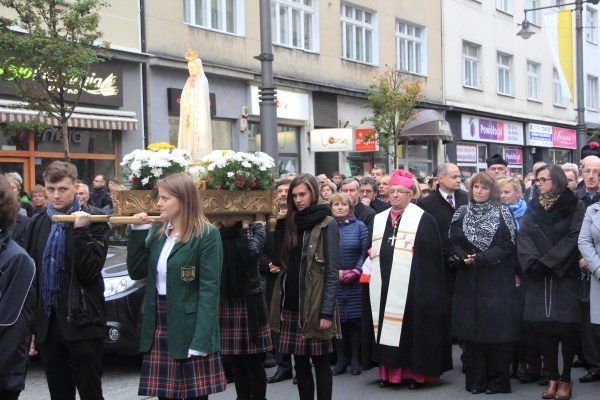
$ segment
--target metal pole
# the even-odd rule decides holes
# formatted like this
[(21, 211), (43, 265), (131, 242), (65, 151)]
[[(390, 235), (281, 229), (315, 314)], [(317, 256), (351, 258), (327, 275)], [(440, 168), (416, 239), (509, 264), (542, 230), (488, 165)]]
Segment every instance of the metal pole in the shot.
[[(578, 149), (580, 149), (587, 144), (587, 130), (585, 120), (584, 86), (583, 53), (583, 26), (582, 22), (583, 4), (583, 0), (576, 0), (575, 4), (576, 22), (576, 64), (577, 102), (576, 106), (577, 116), (577, 124), (576, 128)], [(577, 151), (575, 157), (577, 163), (579, 160), (580, 154)]]
[(276, 94), (276, 89), (273, 83), (273, 72), (272, 65), (274, 58), (272, 51), (271, 20), (271, 0), (260, 0), (260, 25), (261, 47), (261, 54), (253, 57), (261, 62), (262, 85), (259, 89), (260, 103), (260, 122), (261, 144), (261, 151), (270, 155), (274, 159), (275, 163), (274, 172), (279, 174), (278, 140), (277, 133)]

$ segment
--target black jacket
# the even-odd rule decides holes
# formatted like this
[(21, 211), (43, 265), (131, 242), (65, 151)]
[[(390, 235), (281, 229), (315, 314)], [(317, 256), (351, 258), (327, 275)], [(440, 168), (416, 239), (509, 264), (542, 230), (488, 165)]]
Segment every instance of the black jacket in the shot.
[(89, 203), (94, 206), (98, 208), (102, 209), (106, 206), (112, 206), (112, 202), (110, 196), (106, 191), (106, 188), (94, 188), (94, 191), (90, 195)]
[(438, 190), (436, 190), (426, 197), (421, 198), (416, 204), (425, 211), (431, 214), (436, 219), (442, 242), (442, 248), (445, 262), (447, 263), (448, 258), (450, 255), (450, 242), (448, 232), (449, 234), (450, 223), (455, 212), (460, 206), (468, 204), (468, 193), (462, 190), (458, 190), (453, 193), (455, 207), (454, 210)]
[(35, 313), (36, 296), (35, 285), (35, 266), (33, 261), (20, 246), (13, 241), (8, 233), (0, 231), (0, 390), (22, 391), (24, 387), (29, 348)]
[(382, 199), (376, 197), (370, 204), (370, 208), (371, 208), (377, 213), (384, 211), (389, 208), (391, 208), (391, 204), (389, 202), (385, 202), (381, 200)]
[(540, 205), (537, 196), (531, 200), (520, 224), (520, 232), (517, 240), (518, 256), (526, 286), (526, 295), (524, 319), (530, 321), (551, 321), (579, 323), (580, 317), (578, 249), (578, 238), (585, 211), (585, 205), (567, 188), (553, 206), (546, 210)]
[(16, 223), (10, 228), (11, 236), (14, 241), (22, 247), (25, 237), (27, 230), (29, 221), (30, 223), (30, 218), (20, 214), (17, 217)]
[(373, 232), (374, 220), (376, 213), (372, 208), (365, 206), (362, 202), (358, 201), (358, 203), (354, 205), (354, 215), (356, 219), (364, 223), (367, 228), (369, 233), (368, 238), (368, 248), (372, 247), (371, 246)]
[[(64, 339), (70, 341), (100, 338), (104, 336), (106, 317), (104, 294), (104, 282), (101, 272), (107, 255), (110, 230), (108, 223), (92, 223), (87, 226), (74, 229), (72, 224), (68, 225), (66, 232), (65, 270), (64, 283), (60, 290), (57, 308), (53, 310), (61, 334)], [(39, 285), (39, 276), (42, 266), (42, 258), (52, 223), (50, 218), (44, 213), (39, 213), (34, 216), (27, 232), (24, 247), (39, 267), (37, 271)], [(40, 291), (38, 289), (38, 303), (36, 315), (36, 343), (43, 343), (46, 339), (50, 319), (44, 309)]]

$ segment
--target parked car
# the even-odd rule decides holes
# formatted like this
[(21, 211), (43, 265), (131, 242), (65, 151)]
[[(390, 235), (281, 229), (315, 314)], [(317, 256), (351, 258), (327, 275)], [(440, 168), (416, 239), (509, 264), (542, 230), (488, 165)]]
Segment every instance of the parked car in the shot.
[(122, 354), (137, 354), (139, 350), (139, 344), (143, 311), (143, 306), (146, 290), (145, 280), (132, 280), (128, 275), (126, 263), (127, 250), (125, 245), (114, 245), (110, 244), (105, 265), (102, 271), (105, 287), (104, 294), (107, 312), (107, 320), (104, 347), (106, 351), (116, 351)]

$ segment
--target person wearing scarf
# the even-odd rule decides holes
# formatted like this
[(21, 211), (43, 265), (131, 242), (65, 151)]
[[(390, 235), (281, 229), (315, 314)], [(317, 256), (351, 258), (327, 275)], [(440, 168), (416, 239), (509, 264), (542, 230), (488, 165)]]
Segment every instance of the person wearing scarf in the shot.
[[(101, 376), (106, 317), (104, 297), (104, 281), (101, 273), (107, 254), (110, 229), (107, 223), (90, 223), (90, 214), (82, 211), (77, 196), (77, 169), (73, 164), (56, 160), (47, 167), (43, 175), (48, 201), (45, 211), (35, 214), (24, 240), (24, 246), (37, 265), (38, 291), (38, 303), (36, 319), (35, 342), (40, 354), (45, 372), (51, 399), (61, 399), (74, 400), (77, 390), (82, 400), (102, 399)], [(60, 223), (51, 221), (54, 215), (75, 215), (74, 223)]]
[(520, 339), (520, 315), (515, 278), (516, 227), (513, 215), (505, 204), (501, 204), (498, 184), (495, 177), (487, 172), (479, 172), (472, 177), (468, 187), (469, 203), (461, 207), (455, 212), (450, 227), (449, 235), (452, 257), (458, 262), (455, 295), (453, 300), (452, 323), (453, 336), (465, 342), (465, 354), (466, 390), (474, 394), (485, 392), (490, 394), (511, 392), (509, 367), (512, 344)]
[[(580, 279), (579, 264), (578, 238), (585, 212), (585, 204), (568, 187), (568, 183), (565, 173), (559, 165), (545, 165), (537, 170), (534, 181), (539, 195), (531, 200), (520, 224), (520, 232), (517, 240), (519, 261), (524, 274), (523, 278), (526, 289), (525, 307), (523, 319), (539, 329), (542, 333), (541, 343), (544, 365), (550, 375), (548, 385), (542, 396), (547, 399), (569, 399), (572, 391), (571, 371), (572, 363), (580, 341), (581, 304), (579, 296)], [(559, 343), (563, 358), (562, 372), (559, 372), (558, 358), (559, 352)]]
[(351, 347), (351, 375), (361, 375), (360, 357), (361, 343), (361, 323), (362, 289), (358, 283), (361, 275), (363, 265), (368, 248), (368, 230), (365, 224), (360, 221), (353, 215), (354, 207), (352, 200), (346, 193), (333, 193), (330, 198), (333, 216), (337, 223), (340, 234), (340, 252), (339, 283), (337, 293), (337, 298), (342, 326), (343, 339), (334, 341), (337, 355), (336, 365), (332, 372), (333, 376), (345, 373), (347, 368), (346, 361), (346, 343)]
[[(270, 318), (271, 328), (280, 338), (278, 347), (280, 352), (294, 355), (298, 390), (301, 400), (310, 400), (314, 398), (315, 386), (318, 400), (330, 400), (332, 396), (332, 375), (328, 361), (328, 354), (333, 351), (332, 338), (341, 339), (340, 323), (336, 299), (340, 263), (339, 232), (336, 221), (331, 217), (330, 205), (318, 203), (319, 191), (316, 179), (311, 174), (300, 174), (293, 179), (290, 185), (287, 199), (288, 203), (281, 252), (282, 269), (278, 276), (273, 293)], [(315, 370), (316, 386), (313, 377), (311, 363)]]
[(391, 208), (375, 215), (372, 246), (370, 252), (371, 274), (368, 286), (367, 307), (362, 319), (364, 325), (368, 324), (375, 340), (368, 355), (379, 364), (380, 387), (407, 382), (410, 389), (419, 389), (427, 383), (437, 381), (444, 371), (452, 369), (451, 344), (448, 310), (446, 299), (442, 245), (435, 217), (410, 202), (416, 191), (417, 183), (409, 172), (397, 170), (391, 175), (389, 192)]
[(222, 226), (219, 230), (223, 249), (223, 265), (221, 275), (219, 318), (221, 334), (221, 353), (228, 356), (234, 368), (234, 380), (238, 399), (251, 399), (264, 400), (266, 393), (267, 379), (263, 361), (266, 352), (272, 350), (271, 334), (267, 316), (267, 310), (258, 268), (258, 261), (265, 242), (266, 234), (264, 226), (259, 223), (252, 224), (248, 221), (221, 221)]

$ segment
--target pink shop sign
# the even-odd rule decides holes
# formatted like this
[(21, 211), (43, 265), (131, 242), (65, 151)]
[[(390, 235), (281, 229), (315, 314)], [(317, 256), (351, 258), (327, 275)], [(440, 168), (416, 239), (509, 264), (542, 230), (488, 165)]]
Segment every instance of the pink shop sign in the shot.
[(576, 131), (571, 129), (562, 128), (556, 127), (552, 127), (552, 141), (553, 147), (557, 147), (571, 149), (577, 149), (576, 136)]

